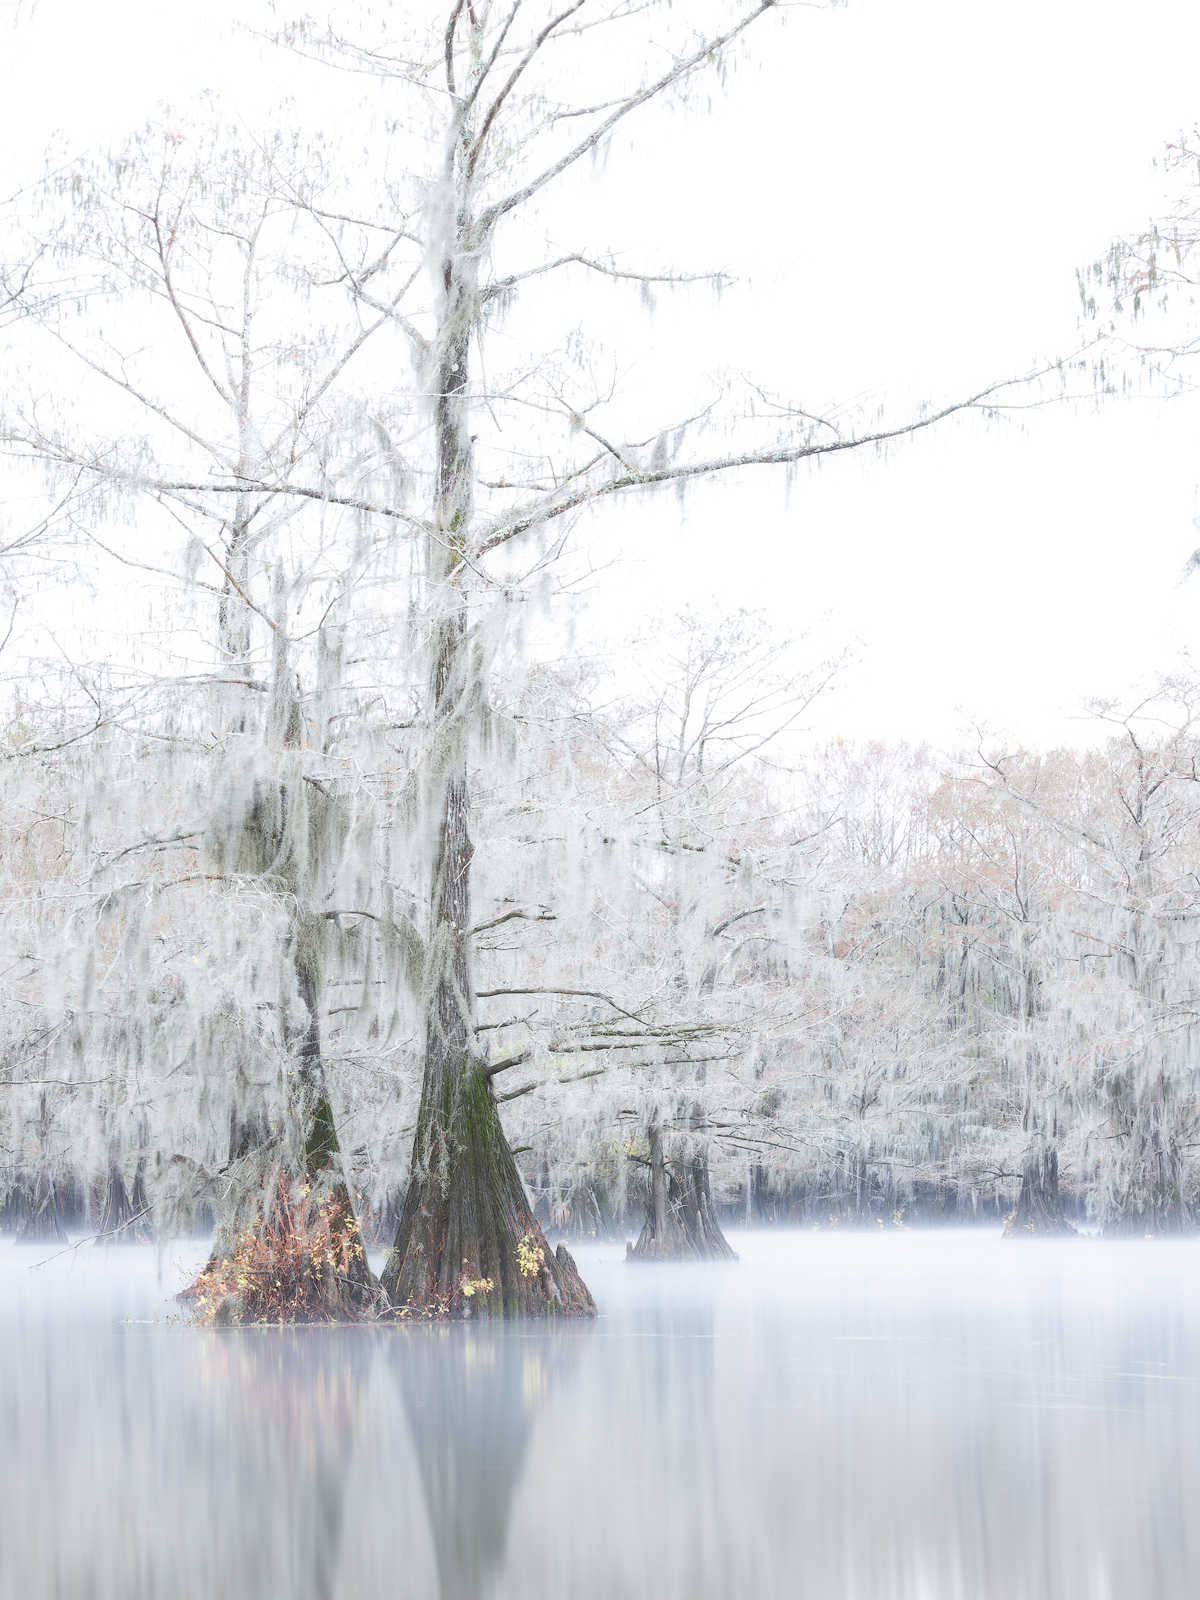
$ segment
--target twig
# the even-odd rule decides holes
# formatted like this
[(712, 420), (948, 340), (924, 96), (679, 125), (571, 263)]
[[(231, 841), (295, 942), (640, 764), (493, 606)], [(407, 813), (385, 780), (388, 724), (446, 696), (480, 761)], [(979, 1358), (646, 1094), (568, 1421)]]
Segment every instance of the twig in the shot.
[(115, 1228), (81, 1239), (39, 1262), (31, 1264), (29, 1270), (36, 1270), (59, 1258), (63, 1255), (77, 1250), (86, 1244), (95, 1243), (124, 1231), (145, 1216), (149, 1215), (151, 1209), (148, 1205), (124, 1223)]

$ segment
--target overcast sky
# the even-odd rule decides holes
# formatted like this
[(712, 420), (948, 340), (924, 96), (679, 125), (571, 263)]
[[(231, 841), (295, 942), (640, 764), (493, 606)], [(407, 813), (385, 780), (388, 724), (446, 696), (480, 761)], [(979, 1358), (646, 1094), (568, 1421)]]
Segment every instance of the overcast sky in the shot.
[[(1075, 270), (1160, 208), (1165, 181), (1154, 165), (1166, 142), (1200, 119), (1200, 7), (1175, 0), (1145, 0), (1136, 11), (1101, 0), (852, 0), (837, 10), (798, 9), (772, 34), (761, 32), (710, 97), (630, 131), (557, 220), (560, 242), (616, 247), (646, 266), (724, 267), (739, 281), (720, 301), (695, 291), (648, 314), (631, 298), (612, 307), (634, 367), (711, 355), (711, 370), (737, 367), (811, 408), (865, 401), (898, 421), (923, 398), (951, 399), (1077, 345)], [(781, 627), (814, 627), (829, 646), (854, 640), (856, 661), (829, 707), (826, 732), (951, 742), (976, 722), (1038, 744), (1085, 736), (1077, 711), (1087, 695), (1119, 695), (1148, 674), (1172, 667), (1199, 631), (1200, 580), (1181, 581), (1197, 533), (1198, 403), (1145, 398), (1030, 411), (1000, 425), (957, 422), (877, 459), (837, 460), (786, 485), (764, 473), (626, 510), (595, 531), (597, 554), (621, 563), (597, 584), (585, 632), (619, 635), (683, 601), (761, 606)], [(119, 137), (169, 101), (214, 87), (249, 115), (284, 85), (323, 104), (290, 64), (265, 66), (257, 43), (221, 37), (237, 8), (194, 9), (120, 0), (106, 6), (45, 0), (4, 8), (0, 50), (0, 131), (9, 192), (36, 175), (55, 137), (76, 151)]]

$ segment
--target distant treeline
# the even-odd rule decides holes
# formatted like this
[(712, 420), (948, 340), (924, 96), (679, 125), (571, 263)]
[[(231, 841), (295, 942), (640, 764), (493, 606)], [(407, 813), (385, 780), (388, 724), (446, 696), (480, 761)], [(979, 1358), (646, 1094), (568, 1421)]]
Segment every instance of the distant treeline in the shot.
[[(498, 689), (486, 749), (475, 757), (475, 1051), (543, 1226), (576, 1237), (633, 1237), (651, 1211), (656, 1180), (679, 1216), (709, 1204), (726, 1223), (886, 1227), (979, 1220), (1042, 1233), (1077, 1224), (1144, 1235), (1191, 1228), (1198, 1197), (1197, 929), (1200, 925), (1200, 750), (1185, 684), (1172, 683), (1128, 717), (1111, 712), (1094, 748), (1036, 753), (987, 747), (954, 760), (898, 744), (788, 745), (793, 715), (816, 691), (753, 617), (683, 617), (668, 637), (625, 658), (622, 683), (581, 668), (516, 672)], [(400, 1214), (421, 1080), (431, 844), (413, 821), (423, 730), (398, 735), (367, 706), (335, 747), (322, 730), (328, 700), (297, 700), (290, 740), (273, 750), (234, 732), (215, 742), (178, 723), (56, 741), (48, 714), (27, 712), (0, 778), (4, 840), (3, 1224), (28, 1238), (80, 1227), (118, 1237), (208, 1228), (244, 1178), (240, 1165), (289, 1146), (293, 1078), (316, 1040), (344, 1163), (368, 1236), (384, 1242)]]

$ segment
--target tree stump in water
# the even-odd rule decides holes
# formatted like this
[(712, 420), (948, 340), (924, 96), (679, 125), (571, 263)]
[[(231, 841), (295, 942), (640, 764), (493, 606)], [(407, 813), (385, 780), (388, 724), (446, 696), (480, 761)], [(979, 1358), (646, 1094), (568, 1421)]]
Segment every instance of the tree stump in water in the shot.
[(1191, 1212), (1179, 1189), (1155, 1189), (1139, 1204), (1131, 1197), (1125, 1206), (1105, 1221), (1102, 1232), (1104, 1238), (1127, 1238), (1192, 1237), (1198, 1231)]
[(1024, 1164), (1021, 1189), (1015, 1209), (1005, 1220), (1005, 1237), (1063, 1237), (1077, 1235), (1075, 1227), (1063, 1216), (1058, 1186), (1059, 1175), (1057, 1149), (1053, 1144), (1045, 1144), (1039, 1141), (1029, 1151)]
[(354, 1205), (346, 1179), (322, 1058), (320, 986), (316, 969), (298, 938), (295, 968), (297, 987), (309, 1021), (295, 1048), (296, 1069), (290, 1076), (289, 1130), (282, 1140), (284, 1157), (265, 1160), (267, 1121), (257, 1110), (231, 1117), (231, 1168), (239, 1165), (243, 1176), (232, 1218), (218, 1231), (207, 1265), (181, 1297), (196, 1302), (202, 1316), (215, 1321), (268, 1320), (298, 1321), (355, 1320), (379, 1305), (379, 1286), (369, 1266)]
[(221, 1324), (262, 1321), (299, 1323), (355, 1320), (376, 1306), (379, 1296), (345, 1186), (338, 1175), (312, 1186), (296, 1182), (280, 1167), (266, 1192), (260, 1195), (256, 1214), (242, 1227), (225, 1232), (204, 1269), (178, 1297), (193, 1304), (200, 1319)]
[(206, 1266), (178, 1298), (194, 1304), (201, 1318), (222, 1323), (261, 1320), (299, 1322), (356, 1320), (379, 1305), (379, 1286), (369, 1267), (356, 1214), (344, 1175), (332, 1111), (326, 1094), (318, 1092), (305, 1108), (302, 1097), (297, 1116), (305, 1137), (302, 1151), (281, 1162), (263, 1160), (267, 1147), (246, 1150), (239, 1160), (242, 1170), (240, 1193), (232, 1217), (219, 1228)]
[(126, 1187), (118, 1152), (111, 1153), (105, 1188), (105, 1197), (97, 1234), (93, 1243), (99, 1246), (153, 1242), (154, 1232), (150, 1205), (145, 1180), (145, 1158), (140, 1158), (136, 1167), (132, 1198)]
[(668, 1173), (659, 1128), (650, 1130), (651, 1200), (647, 1220), (636, 1244), (627, 1253), (627, 1260), (736, 1260), (737, 1256), (726, 1239), (716, 1217), (712, 1202), (707, 1162), (700, 1156)]
[(621, 1220), (607, 1193), (602, 1189), (580, 1185), (571, 1193), (570, 1214), (566, 1226), (567, 1237), (573, 1240), (610, 1243), (621, 1240), (624, 1236)]

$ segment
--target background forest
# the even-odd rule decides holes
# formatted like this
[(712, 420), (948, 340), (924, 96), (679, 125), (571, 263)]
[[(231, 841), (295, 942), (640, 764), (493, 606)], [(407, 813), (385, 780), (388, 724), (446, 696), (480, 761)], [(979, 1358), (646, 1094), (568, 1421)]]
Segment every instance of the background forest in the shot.
[[(541, 1222), (574, 1237), (636, 1236), (646, 1219), (652, 1138), (679, 1190), (696, 1167), (726, 1221), (889, 1226), (920, 1220), (1073, 1219), (1137, 1233), (1189, 1227), (1197, 1197), (1196, 942), (1200, 856), (1200, 746), (1181, 684), (1119, 721), (1095, 749), (938, 758), (930, 750), (831, 742), (785, 762), (770, 736), (809, 702), (811, 685), (785, 679), (755, 617), (680, 619), (657, 651), (632, 650), (625, 666), (646, 673), (641, 691), (604, 698), (599, 682), (542, 668), (497, 697), (487, 768), (472, 772), (476, 793), (478, 992), (490, 1080)], [(269, 772), (252, 739), (113, 729), (8, 763), (5, 772), (7, 1226), (30, 1238), (86, 1225), (192, 1231), (227, 1204), (240, 1126), (279, 1127), (309, 1016), (292, 975), (299, 895), (319, 932), (321, 1053), (352, 1188), (381, 1241), (395, 1225), (419, 1098), (421, 1042), (409, 932), (421, 869), (407, 829), (421, 733), (381, 733), (374, 765), (324, 730), (366, 718), (310, 711)], [(248, 861), (246, 813), (282, 770), (295, 802), (270, 823), (274, 861)]]

